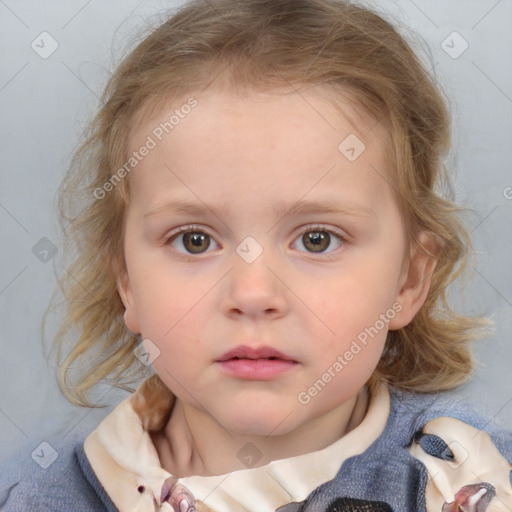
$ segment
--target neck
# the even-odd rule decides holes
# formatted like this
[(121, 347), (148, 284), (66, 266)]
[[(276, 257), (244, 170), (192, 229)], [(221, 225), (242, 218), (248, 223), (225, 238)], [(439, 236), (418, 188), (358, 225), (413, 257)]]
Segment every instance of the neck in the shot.
[[(254, 436), (238, 435), (225, 429), (210, 416), (176, 398), (170, 419), (164, 429), (152, 436), (162, 467), (171, 474), (176, 477), (221, 475), (251, 467), (261, 467), (275, 460), (288, 458), (320, 450), (330, 445), (359, 425), (364, 418), (368, 404), (368, 393), (364, 387), (358, 394), (338, 407), (290, 432), (282, 435)], [(247, 461), (254, 455), (260, 458), (249, 466)]]

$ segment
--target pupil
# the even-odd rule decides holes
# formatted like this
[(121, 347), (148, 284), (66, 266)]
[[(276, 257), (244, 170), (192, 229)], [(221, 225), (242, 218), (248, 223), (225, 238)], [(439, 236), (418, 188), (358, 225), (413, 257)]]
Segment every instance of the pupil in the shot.
[(198, 246), (200, 246), (203, 240), (201, 239), (205, 238), (201, 235), (193, 235), (191, 239), (192, 239), (192, 241), (193, 245)]
[(321, 233), (316, 233), (311, 236), (310, 235), (310, 240), (313, 244), (318, 245), (322, 242), (323, 236)]

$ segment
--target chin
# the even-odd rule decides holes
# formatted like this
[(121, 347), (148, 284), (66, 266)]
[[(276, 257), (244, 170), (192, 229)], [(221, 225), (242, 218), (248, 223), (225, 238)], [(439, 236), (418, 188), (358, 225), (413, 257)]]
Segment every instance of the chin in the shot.
[(285, 435), (291, 432), (298, 426), (295, 423), (296, 416), (293, 411), (283, 414), (283, 407), (272, 411), (262, 408), (255, 408), (248, 410), (235, 409), (235, 411), (227, 411), (227, 415), (223, 415), (222, 426), (234, 435), (241, 436), (254, 436), (263, 437)]

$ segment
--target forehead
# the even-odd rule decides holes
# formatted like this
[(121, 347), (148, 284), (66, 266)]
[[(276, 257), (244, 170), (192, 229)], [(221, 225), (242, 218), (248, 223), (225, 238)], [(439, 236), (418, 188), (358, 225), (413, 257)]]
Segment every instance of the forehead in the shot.
[(312, 87), (307, 90), (282, 93), (231, 92), (215, 90), (182, 96), (169, 101), (149, 116), (130, 134), (128, 155), (138, 151), (146, 145), (151, 147), (130, 174), (130, 195), (134, 201), (140, 200), (154, 204), (169, 190), (178, 190), (186, 195), (208, 198), (216, 189), (228, 193), (246, 194), (248, 190), (272, 192), (272, 186), (280, 188), (274, 192), (276, 197), (288, 193), (297, 199), (309, 191), (313, 194), (341, 184), (353, 188), (356, 183), (377, 203), (386, 182), (384, 177), (387, 172), (385, 144), (386, 135), (382, 127), (346, 99), (337, 97), (338, 108), (334, 106), (332, 93), (323, 87)]
[[(368, 108), (361, 99), (363, 94), (355, 88), (336, 88), (324, 85), (305, 85), (301, 87), (283, 86), (268, 91), (254, 90), (244, 87), (227, 86), (223, 88), (219, 86), (171, 96), (157, 95), (148, 99), (139, 110), (132, 121), (133, 128), (128, 134), (128, 147), (135, 147), (147, 135), (158, 129), (161, 124), (171, 121), (172, 126), (170, 131), (165, 131), (164, 138), (180, 124), (182, 129), (175, 131), (174, 136), (186, 129), (186, 124), (181, 122), (187, 117), (200, 118), (201, 122), (219, 126), (218, 120), (226, 121), (231, 116), (237, 116), (242, 113), (251, 114), (251, 125), (258, 123), (258, 118), (270, 122), (274, 125), (280, 123), (290, 126), (299, 119), (315, 121), (319, 125), (322, 121), (323, 129), (338, 130), (340, 117), (349, 124), (352, 131), (360, 135), (366, 132), (373, 132), (373, 136), (386, 135), (379, 122), (367, 112)], [(188, 108), (192, 102), (196, 106)]]

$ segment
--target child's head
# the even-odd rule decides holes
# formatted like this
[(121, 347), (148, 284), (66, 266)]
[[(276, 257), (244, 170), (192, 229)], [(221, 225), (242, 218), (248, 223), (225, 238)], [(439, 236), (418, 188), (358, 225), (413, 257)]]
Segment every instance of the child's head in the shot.
[[(90, 136), (75, 157), (61, 197), (61, 207), (80, 243), (80, 254), (63, 283), (70, 313), (57, 336), (59, 342), (75, 326), (81, 330), (79, 340), (61, 367), (60, 385), (68, 398), (85, 405), (85, 391), (114, 372), (117, 378), (132, 365), (142, 366), (133, 353), (142, 338), (150, 339), (162, 354), (152, 363), (162, 379), (178, 396), (181, 388), (226, 396), (230, 388), (215, 388), (217, 373), (206, 364), (239, 345), (270, 346), (298, 360), (303, 371), (290, 392), (286, 379), (266, 382), (273, 393), (294, 393), (295, 400), (329, 410), (344, 392), (352, 394), (367, 381), (385, 380), (398, 387), (423, 391), (451, 388), (468, 376), (472, 367), (468, 344), (483, 321), (459, 316), (446, 304), (446, 286), (463, 270), (469, 240), (452, 203), (436, 194), (442, 171), (442, 157), (449, 144), (449, 121), (443, 99), (414, 53), (388, 22), (362, 7), (333, 0), (220, 0), (190, 3), (140, 43), (112, 76), (104, 94), (104, 104), (91, 126)], [(99, 354), (80, 385), (69, 391), (65, 378), (69, 365), (93, 347)], [(297, 211), (311, 200), (348, 212)], [(262, 382), (235, 379), (247, 401)], [(320, 392), (318, 379), (336, 392), (321, 391), (325, 399), (312, 399)], [(203, 207), (203, 213), (185, 210), (186, 202)], [(70, 212), (78, 202), (83, 209), (75, 220)], [(181, 213), (162, 206), (180, 201)], [(190, 235), (177, 234), (178, 229), (189, 226)]]

